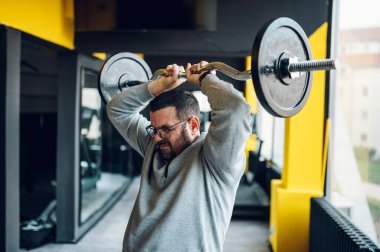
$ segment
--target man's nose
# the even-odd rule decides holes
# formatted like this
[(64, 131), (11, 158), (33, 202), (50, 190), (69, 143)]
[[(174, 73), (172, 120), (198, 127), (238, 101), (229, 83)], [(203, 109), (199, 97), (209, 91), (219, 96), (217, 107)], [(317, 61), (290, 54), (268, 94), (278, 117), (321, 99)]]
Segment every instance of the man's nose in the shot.
[(158, 142), (164, 139), (160, 137), (158, 133), (157, 132), (154, 136), (154, 138), (153, 138), (155, 142)]

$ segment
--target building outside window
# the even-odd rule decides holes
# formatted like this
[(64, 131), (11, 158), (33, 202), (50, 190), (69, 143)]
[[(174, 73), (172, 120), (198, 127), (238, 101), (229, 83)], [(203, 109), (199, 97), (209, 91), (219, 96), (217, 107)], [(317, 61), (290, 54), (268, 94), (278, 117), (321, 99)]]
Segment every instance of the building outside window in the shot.
[(336, 83), (333, 84), (335, 92), (332, 99), (332, 123), (333, 127), (330, 137), (332, 145), (329, 166), (329, 172), (328, 197), (336, 207), (346, 213), (357, 226), (376, 242), (380, 240), (380, 112), (380, 100), (378, 96), (380, 92), (380, 19), (376, 10), (380, 10), (380, 0), (365, 0), (361, 1), (347, 0), (338, 2), (338, 19), (336, 51), (340, 66), (336, 72)]

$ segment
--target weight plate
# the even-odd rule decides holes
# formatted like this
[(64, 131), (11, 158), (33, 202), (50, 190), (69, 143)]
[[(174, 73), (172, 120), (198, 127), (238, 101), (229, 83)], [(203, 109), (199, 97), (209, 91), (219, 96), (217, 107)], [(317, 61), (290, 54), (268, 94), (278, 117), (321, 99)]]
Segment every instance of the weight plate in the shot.
[(253, 82), (258, 99), (261, 105), (272, 115), (278, 117), (290, 117), (298, 113), (304, 106), (309, 96), (312, 84), (312, 72), (306, 72), (298, 78), (292, 79), (288, 77), (282, 78), (277, 72), (276, 67), (281, 56), (285, 54), (298, 57), (299, 61), (308, 60), (312, 60), (312, 55), (307, 36), (301, 27), (293, 20), (289, 18), (279, 18), (265, 24), (260, 30), (255, 39), (252, 50), (252, 61), (251, 65)]
[(107, 59), (100, 71), (99, 79), (98, 84), (98, 90), (103, 102), (106, 104), (115, 96), (121, 92), (124, 88), (128, 87), (128, 82), (136, 84), (137, 83), (146, 82), (152, 77), (152, 73), (149, 67), (145, 61), (133, 53), (123, 52), (114, 55)]

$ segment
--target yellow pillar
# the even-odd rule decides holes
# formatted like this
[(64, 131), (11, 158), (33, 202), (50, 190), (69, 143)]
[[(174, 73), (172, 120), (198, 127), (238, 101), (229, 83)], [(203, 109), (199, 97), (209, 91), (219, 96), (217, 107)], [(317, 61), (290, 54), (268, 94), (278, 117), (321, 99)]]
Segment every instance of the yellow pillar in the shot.
[[(253, 114), (257, 114), (258, 105), (257, 102), (256, 94), (254, 88), (252, 79), (250, 79), (246, 81), (245, 86), (245, 96), (247, 103), (251, 106), (250, 113)], [(246, 149), (245, 147), (246, 157), (247, 158), (246, 163), (245, 172), (249, 171), (248, 170), (249, 164), (249, 152), (251, 151), (255, 151), (256, 147), (256, 134), (251, 134), (246, 143)], [(251, 56), (247, 56), (249, 57), (246, 57), (246, 70), (250, 69), (251, 67)]]
[[(274, 252), (299, 251), (309, 251), (308, 245), (309, 239), (310, 197), (323, 196), (324, 184), (324, 178), (323, 159), (325, 119), (325, 87), (326, 83), (324, 71), (318, 71), (313, 73), (313, 82), (310, 96), (305, 106), (301, 112), (295, 116), (285, 120), (284, 162), (281, 180), (273, 180), (271, 186), (270, 219), (270, 235), (269, 239)], [(323, 23), (309, 38), (314, 59), (322, 59), (326, 57), (327, 45), (327, 23)]]

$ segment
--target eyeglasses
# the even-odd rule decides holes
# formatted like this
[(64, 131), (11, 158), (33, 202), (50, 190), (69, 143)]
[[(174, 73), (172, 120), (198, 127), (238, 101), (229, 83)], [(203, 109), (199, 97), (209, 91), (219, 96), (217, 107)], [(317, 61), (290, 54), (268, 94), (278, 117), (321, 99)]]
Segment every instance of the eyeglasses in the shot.
[(171, 136), (170, 132), (176, 128), (180, 125), (181, 125), (188, 121), (188, 119), (185, 120), (180, 122), (174, 125), (169, 127), (165, 126), (158, 128), (157, 129), (151, 125), (147, 126), (146, 129), (147, 133), (152, 137), (156, 136), (154, 135), (157, 134), (158, 134), (159, 137), (163, 139), (167, 139), (171, 137)]

